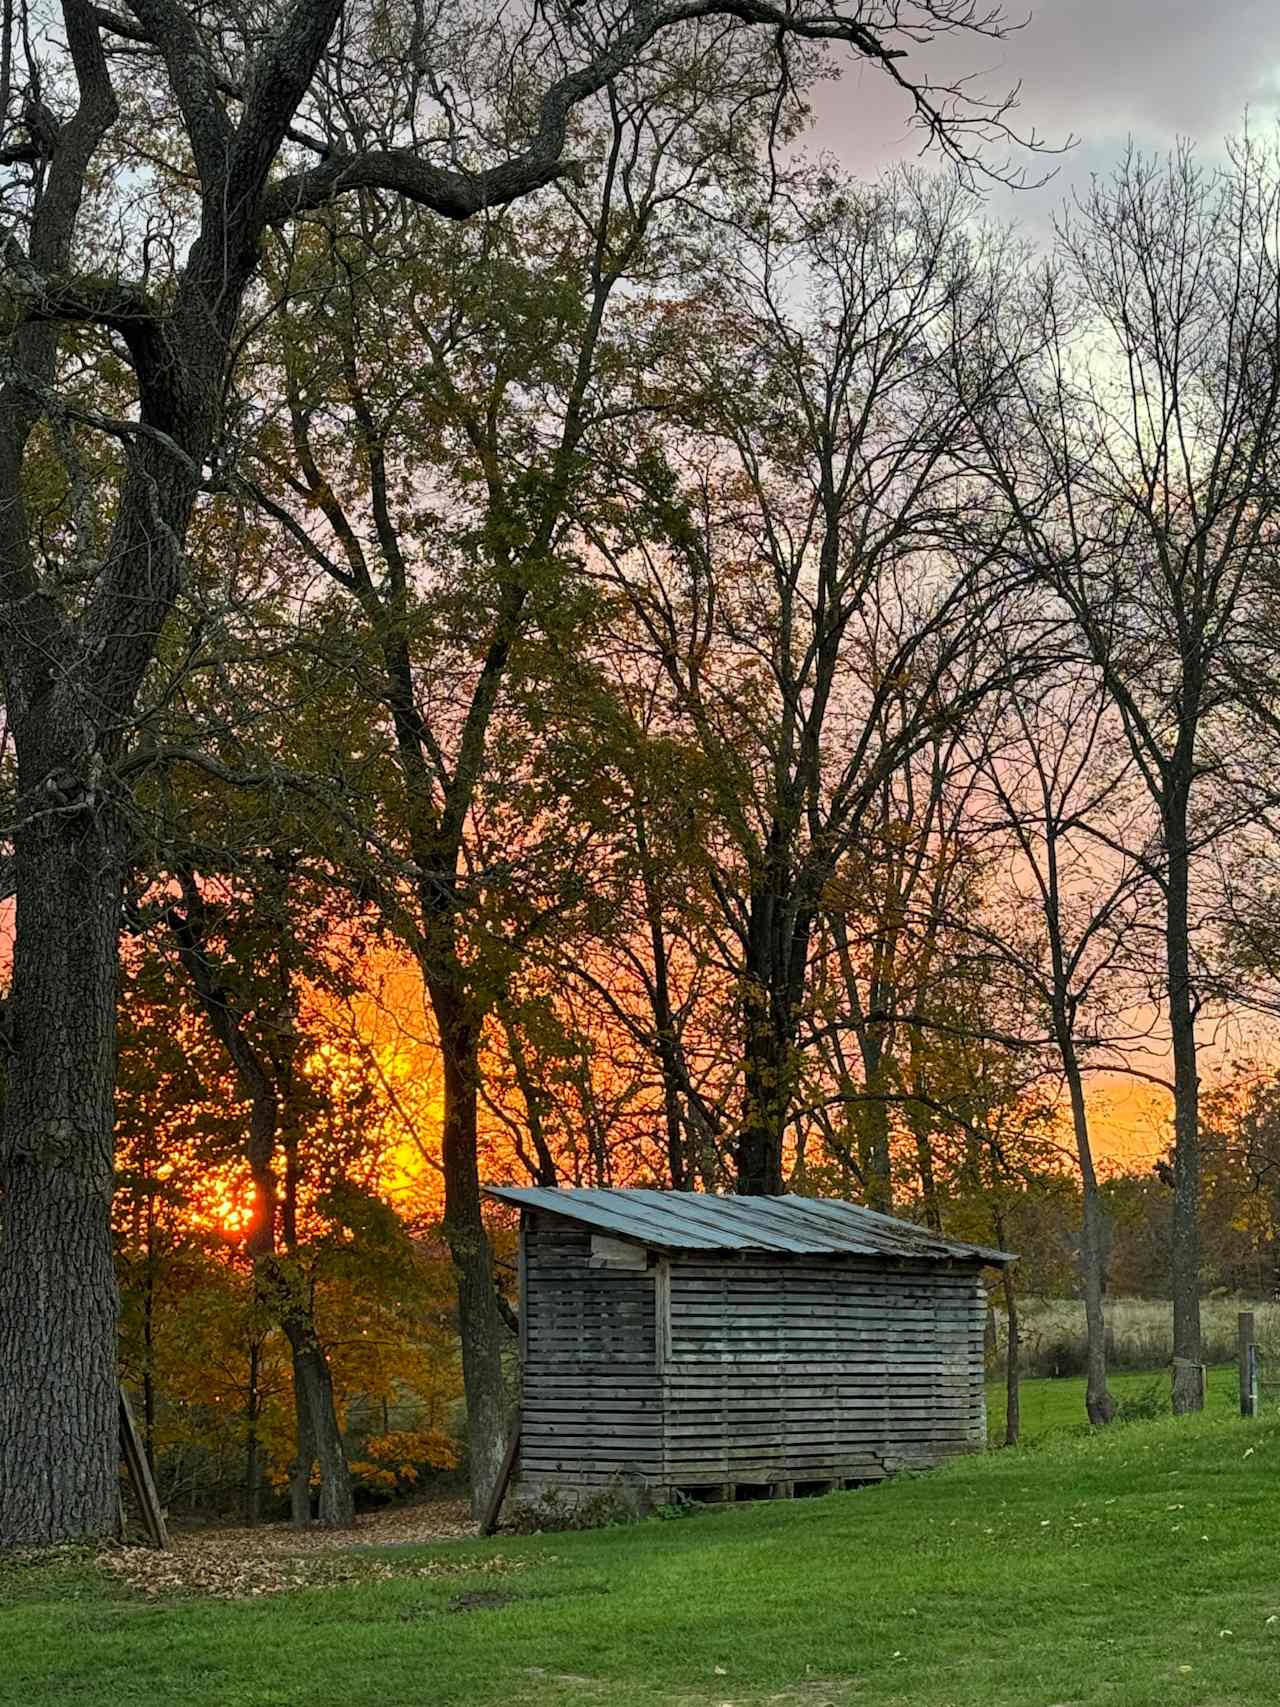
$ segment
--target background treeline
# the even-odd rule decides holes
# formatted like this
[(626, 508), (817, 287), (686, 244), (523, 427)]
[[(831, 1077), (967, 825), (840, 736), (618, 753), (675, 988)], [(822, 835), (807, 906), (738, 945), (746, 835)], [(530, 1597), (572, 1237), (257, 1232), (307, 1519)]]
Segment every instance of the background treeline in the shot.
[[(857, 182), (801, 151), (805, 99), (832, 36), (877, 57), (829, 8), (479, 7), (456, 29), (422, 7), (189, 9), (139, 0), (127, 20), (68, 3), (61, 33), (22, 7), (4, 77), (12, 137), (0, 435), (6, 718), (0, 758), (5, 886), (17, 898), (5, 1010), (0, 1334), (0, 1537), (52, 1538), (111, 1525), (117, 1341), (168, 1491), (194, 1505), (287, 1488), (294, 1521), (346, 1522), (359, 1485), (392, 1489), (459, 1456), (458, 1390), (474, 1497), (491, 1487), (507, 1442), (516, 1311), (508, 1226), (484, 1209), (483, 1180), (838, 1194), (1024, 1255), (998, 1302), (1016, 1323), (1018, 1291), (1080, 1296), (1091, 1421), (1109, 1422), (1107, 1296), (1167, 1296), (1175, 1410), (1198, 1406), (1204, 1292), (1274, 1288), (1280, 1151), (1268, 1073), (1215, 1070), (1220, 1030), (1275, 1009), (1280, 171), (1271, 140), (1242, 137), (1219, 160), (1126, 158), (1065, 212), (1047, 253), (983, 219), (970, 144), (1006, 117), (902, 84), (955, 170)], [(1142, 1177), (1104, 1167), (1087, 1089), (1101, 1070), (1164, 1084), (1172, 1112), (1167, 1160)], [(1000, 32), (999, 21), (923, 4), (919, 30)], [(22, 1465), (56, 1465), (42, 1494)]]

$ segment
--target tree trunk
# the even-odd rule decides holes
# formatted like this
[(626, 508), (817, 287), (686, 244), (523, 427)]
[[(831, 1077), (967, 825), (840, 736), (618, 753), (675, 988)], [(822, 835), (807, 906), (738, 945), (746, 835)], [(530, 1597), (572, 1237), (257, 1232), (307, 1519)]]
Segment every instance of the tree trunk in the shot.
[(1106, 1222), (1093, 1162), (1083, 1084), (1071, 1029), (1062, 1015), (1059, 1024), (1060, 1051), (1067, 1080), (1082, 1186), (1082, 1212), (1081, 1263), (1086, 1318), (1087, 1358), (1086, 1410), (1090, 1423), (1103, 1426), (1113, 1420), (1116, 1406), (1108, 1387), (1104, 1301), (1106, 1264)]
[(1006, 1447), (1017, 1446), (1020, 1434), (1020, 1322), (1014, 1286), (1009, 1266), (1002, 1268), (1002, 1287), (1007, 1315), (1006, 1382), (1006, 1421), (1004, 1443)]
[[(40, 816), (16, 837), (17, 908), (0, 1147), (0, 1547), (37, 1546), (109, 1535), (116, 1527), (118, 1471), (117, 1294), (110, 1225), (117, 938), (122, 870), (109, 819), (90, 798), (83, 809)], [(53, 774), (42, 732), (18, 730), (23, 773), (31, 773), (30, 749), (41, 753), (40, 776)], [(35, 800), (37, 776), (19, 776), (24, 799)], [(47, 704), (32, 708), (32, 721), (54, 715)]]
[(1106, 1233), (1105, 1217), (1096, 1181), (1085, 1184), (1083, 1202), (1082, 1257), (1087, 1344), (1086, 1410), (1090, 1423), (1096, 1426), (1106, 1425), (1114, 1419), (1116, 1406), (1108, 1385), (1104, 1299), (1105, 1291)]
[(883, 1099), (884, 1079), (883, 1052), (877, 1041), (869, 1039), (863, 1051), (866, 1087), (870, 1095), (865, 1107), (866, 1129), (861, 1160), (864, 1180), (864, 1193), (868, 1207), (881, 1213), (892, 1214), (893, 1208), (891, 1139), (888, 1103)]
[(260, 1395), (258, 1382), (260, 1349), (257, 1340), (251, 1342), (246, 1404), (245, 1520), (251, 1526), (258, 1523), (261, 1513), (261, 1464), (258, 1433), (258, 1420), (260, 1412)]
[(317, 1521), (325, 1527), (349, 1527), (354, 1519), (354, 1499), (350, 1471), (339, 1426), (328, 1359), (314, 1332), (314, 1325), (302, 1314), (287, 1318), (284, 1326), (290, 1344), (299, 1439), (299, 1451), (291, 1487), (292, 1516), (295, 1523), (309, 1520), (310, 1502), (309, 1484), (312, 1462), (319, 1464), (320, 1482)]
[(786, 1108), (788, 1100), (789, 1053), (772, 1018), (768, 993), (753, 985), (746, 998), (748, 1008), (744, 1055), (744, 1100), (743, 1119), (737, 1145), (737, 1192), (747, 1195), (780, 1195), (783, 1191), (783, 1148)]
[(795, 1037), (808, 966), (812, 913), (799, 902), (787, 860), (785, 831), (775, 823), (751, 896), (746, 957), (742, 978), (743, 1115), (736, 1154), (739, 1193), (777, 1196), (784, 1191), (784, 1140), (796, 1085)]
[(339, 1423), (328, 1356), (315, 1328), (314, 1295), (308, 1278), (298, 1273), (298, 1192), (302, 1173), (294, 1071), (291, 1061), (280, 1069), (283, 1120), (284, 1190), (280, 1201), (282, 1234), (291, 1266), (287, 1277), (277, 1272), (277, 1283), (286, 1288), (280, 1320), (290, 1344), (298, 1453), (291, 1479), (291, 1519), (304, 1526), (310, 1519), (310, 1477), (313, 1463), (318, 1463), (320, 1480), (317, 1521), (325, 1527), (349, 1527), (354, 1520), (354, 1494), (349, 1464)]
[[(932, 1232), (942, 1234), (943, 1220), (932, 1155), (933, 1117), (923, 1102), (909, 1102), (906, 1107), (906, 1120), (912, 1135), (925, 1223)], [(914, 1027), (910, 1035), (909, 1054), (910, 1083), (914, 1094), (923, 1095), (926, 1089), (922, 1065), (924, 1051), (921, 1033)]]
[(685, 1151), (677, 1054), (676, 1032), (671, 996), (665, 908), (650, 852), (644, 813), (639, 804), (635, 805), (633, 817), (653, 966), (651, 994), (658, 1059), (662, 1076), (668, 1174), (672, 1190), (682, 1191), (691, 1188)]
[(444, 1106), (442, 1153), (445, 1193), (445, 1231), (457, 1277), (459, 1320), (467, 1414), (472, 1508), (479, 1515), (497, 1481), (506, 1451), (510, 1410), (502, 1359), (511, 1337), (497, 1305), (490, 1244), (482, 1215), (477, 1149), (477, 1100), (479, 1077), (479, 1027), (464, 998), (448, 982), (428, 975), (428, 986), (442, 1049)]
[(1186, 829), (1186, 791), (1177, 794), (1165, 824), (1168, 877), (1166, 936), (1167, 986), (1174, 1071), (1175, 1135), (1173, 1208), (1171, 1246), (1171, 1289), (1173, 1308), (1173, 1356), (1172, 1408), (1177, 1415), (1203, 1408), (1203, 1390), (1198, 1367), (1202, 1360), (1200, 1305), (1200, 1275), (1198, 1081), (1195, 1008), (1190, 969), (1189, 928), (1189, 852)]
[(314, 1435), (305, 1382), (299, 1380), (295, 1365), (294, 1375), (295, 1456), (290, 1466), (290, 1515), (292, 1527), (307, 1528), (311, 1521), (311, 1478), (316, 1459)]
[[(318, 1461), (321, 1476), (319, 1521), (342, 1527), (353, 1521), (353, 1496), (349, 1469), (338, 1424), (327, 1357), (316, 1336), (302, 1281), (294, 1269), (283, 1269), (276, 1258), (277, 1210), (290, 1260), (297, 1257), (297, 1196), (301, 1170), (292, 1068), (288, 1061), (271, 1071), (267, 1060), (247, 1035), (230, 991), (225, 987), (207, 945), (204, 903), (194, 871), (180, 872), (185, 911), (171, 909), (168, 919), (182, 965), (191, 979), (210, 1027), (225, 1049), (251, 1111), (245, 1152), (254, 1186), (254, 1212), (245, 1247), (255, 1266), (255, 1285), (260, 1301), (284, 1330), (291, 1346), (297, 1451), (291, 1473), (291, 1513), (295, 1525), (310, 1521), (310, 1475)], [(281, 1201), (276, 1173), (276, 1159), (284, 1116), (285, 1190)]]

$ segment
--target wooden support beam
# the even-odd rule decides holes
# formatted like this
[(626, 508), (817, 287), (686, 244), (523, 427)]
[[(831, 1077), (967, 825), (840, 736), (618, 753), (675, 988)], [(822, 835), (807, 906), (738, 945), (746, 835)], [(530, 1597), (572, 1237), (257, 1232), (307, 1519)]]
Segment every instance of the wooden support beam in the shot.
[(495, 1533), (503, 1502), (509, 1485), (519, 1448), (521, 1433), (521, 1418), (518, 1410), (497, 1479), (482, 1517), (480, 1533), (486, 1537)]
[(121, 1387), (119, 1393), (119, 1422), (122, 1453), (137, 1497), (145, 1528), (152, 1545), (161, 1551), (168, 1547), (167, 1528), (141, 1435), (137, 1427), (125, 1389)]

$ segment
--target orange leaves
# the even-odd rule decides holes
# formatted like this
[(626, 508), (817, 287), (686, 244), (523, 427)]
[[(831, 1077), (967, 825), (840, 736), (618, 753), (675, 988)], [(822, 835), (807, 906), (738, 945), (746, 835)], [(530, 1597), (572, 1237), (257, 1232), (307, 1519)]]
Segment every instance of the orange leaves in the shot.
[(454, 1469), (461, 1460), (458, 1444), (438, 1429), (429, 1429), (397, 1430), (370, 1437), (364, 1443), (365, 1456), (351, 1462), (351, 1472), (361, 1486), (394, 1493), (408, 1492), (416, 1485), (423, 1470)]

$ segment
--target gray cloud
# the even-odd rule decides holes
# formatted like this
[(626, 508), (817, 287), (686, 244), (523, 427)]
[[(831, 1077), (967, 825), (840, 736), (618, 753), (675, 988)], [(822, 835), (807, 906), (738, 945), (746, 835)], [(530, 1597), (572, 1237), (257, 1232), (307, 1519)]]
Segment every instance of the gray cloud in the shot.
[[(1028, 196), (993, 196), (993, 210), (1002, 217), (1019, 212), (1036, 228), (1071, 189), (1113, 165), (1129, 137), (1145, 149), (1163, 150), (1180, 137), (1190, 137), (1209, 154), (1217, 152), (1225, 135), (1239, 131), (1247, 111), (1253, 128), (1268, 127), (1280, 116), (1280, 6), (1270, 0), (1107, 0), (1059, 0), (1039, 6), (1024, 28), (1000, 43), (949, 38), (914, 52), (910, 63), (942, 83), (966, 74), (986, 96), (999, 96), (1021, 82), (1018, 126), (1057, 144), (1073, 133), (1080, 141), (1062, 163), (1054, 185)], [(883, 75), (851, 64), (839, 80), (818, 90), (813, 145), (834, 152), (857, 174), (872, 175), (894, 160), (911, 158), (918, 150), (920, 136), (909, 129), (903, 101)]]

